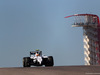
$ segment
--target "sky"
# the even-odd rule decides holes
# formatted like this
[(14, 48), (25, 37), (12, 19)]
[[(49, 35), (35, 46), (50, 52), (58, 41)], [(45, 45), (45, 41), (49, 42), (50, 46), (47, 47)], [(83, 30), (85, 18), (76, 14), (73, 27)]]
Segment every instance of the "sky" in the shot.
[(39, 49), (43, 51), (43, 54), (49, 56), (53, 56), (54, 58), (55, 67), (56, 66), (61, 66), (80, 65), (84, 65), (84, 58), (83, 39), (83, 32), (82, 28), (76, 28), (71, 26), (73, 19), (74, 18), (64, 18), (64, 17), (75, 14), (85, 14), (83, 13), (95, 14), (99, 16), (100, 16), (100, 0), (0, 0), (0, 67), (22, 67), (22, 61), (23, 57), (28, 57), (30, 51), (34, 51), (35, 49)]

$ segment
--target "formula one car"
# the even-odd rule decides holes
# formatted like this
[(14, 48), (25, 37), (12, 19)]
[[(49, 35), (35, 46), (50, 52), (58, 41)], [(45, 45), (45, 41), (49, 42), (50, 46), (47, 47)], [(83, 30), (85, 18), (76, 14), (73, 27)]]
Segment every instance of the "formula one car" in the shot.
[(42, 55), (42, 51), (38, 50), (34, 51), (31, 51), (30, 53), (30, 57), (24, 57), (23, 60), (23, 67), (31, 67), (31, 65), (36, 66), (44, 66), (42, 65), (49, 66), (53, 66), (54, 65), (54, 61), (52, 56), (48, 56)]

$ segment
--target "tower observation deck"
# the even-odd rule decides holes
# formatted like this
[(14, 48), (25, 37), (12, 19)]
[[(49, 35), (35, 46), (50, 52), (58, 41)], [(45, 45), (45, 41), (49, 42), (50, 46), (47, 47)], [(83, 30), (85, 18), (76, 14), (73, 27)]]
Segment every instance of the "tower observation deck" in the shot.
[(100, 28), (99, 17), (97, 15), (91, 14), (74, 14), (76, 15), (67, 16), (64, 18), (74, 17), (74, 24), (73, 22), (72, 27), (83, 27), (83, 35), (84, 39), (83, 37), (84, 47), (84, 55), (85, 65), (100, 65)]

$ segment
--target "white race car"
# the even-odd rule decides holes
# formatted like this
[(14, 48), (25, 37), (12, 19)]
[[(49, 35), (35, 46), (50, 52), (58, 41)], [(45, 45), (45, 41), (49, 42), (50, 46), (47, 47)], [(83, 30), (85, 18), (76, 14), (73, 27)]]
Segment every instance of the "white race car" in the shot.
[(52, 56), (48, 56), (42, 55), (42, 51), (37, 50), (35, 51), (31, 51), (30, 53), (30, 57), (24, 57), (23, 60), (23, 67), (30, 67), (31, 65), (36, 66), (43, 66), (41, 65), (49, 66), (53, 66), (54, 65), (54, 61)]

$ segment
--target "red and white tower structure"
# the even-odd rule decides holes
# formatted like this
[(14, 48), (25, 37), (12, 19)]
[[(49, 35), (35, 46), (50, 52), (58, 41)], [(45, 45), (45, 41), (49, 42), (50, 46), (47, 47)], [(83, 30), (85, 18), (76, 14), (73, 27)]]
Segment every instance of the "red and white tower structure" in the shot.
[(73, 27), (83, 27), (83, 35), (84, 39), (83, 37), (84, 47), (84, 54), (85, 58), (84, 56), (85, 64), (86, 65), (100, 65), (100, 28), (99, 17), (97, 15), (91, 14), (77, 14), (73, 15), (65, 17), (66, 18), (73, 17), (74, 15), (75, 20), (72, 26)]

